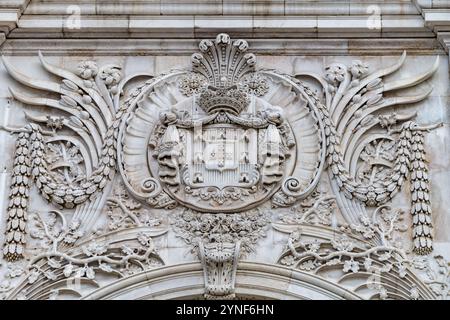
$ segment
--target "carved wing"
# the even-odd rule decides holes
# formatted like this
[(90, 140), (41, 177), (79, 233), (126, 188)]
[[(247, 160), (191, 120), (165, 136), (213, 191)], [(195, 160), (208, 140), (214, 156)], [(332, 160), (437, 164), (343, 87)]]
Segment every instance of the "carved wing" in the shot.
[[(354, 155), (356, 150), (361, 143), (362, 138), (367, 131), (378, 125), (383, 125), (383, 116), (377, 116), (377, 112), (384, 111), (386, 108), (398, 105), (402, 106), (420, 101), (424, 99), (431, 93), (432, 89), (427, 90), (420, 94), (411, 96), (407, 96), (385, 97), (386, 93), (416, 86), (422, 83), (434, 74), (439, 64), (439, 56), (436, 60), (433, 66), (427, 71), (418, 75), (400, 80), (390, 81), (385, 80), (386, 77), (398, 71), (403, 64), (406, 58), (406, 52), (404, 52), (398, 61), (393, 65), (367, 75), (366, 66), (359, 61), (354, 62), (349, 71), (344, 67), (344, 79), (339, 84), (335, 93), (331, 98), (331, 103), (329, 107), (331, 117), (336, 126), (337, 133), (341, 138), (341, 144), (345, 167), (354, 173), (355, 167), (355, 163)], [(413, 115), (393, 115), (391, 121), (396, 122), (403, 121), (413, 117)], [(327, 90), (327, 94), (330, 95), (330, 90)]]
[[(386, 97), (385, 93), (415, 86), (425, 81), (436, 71), (439, 58), (428, 71), (410, 78), (386, 82), (385, 77), (399, 70), (406, 58), (405, 52), (394, 65), (369, 74), (367, 66), (360, 61), (354, 61), (350, 68), (338, 63), (327, 66), (325, 80), (319, 80), (324, 86), (326, 106), (319, 104), (326, 129), (327, 141), (327, 156), (330, 176), (332, 177), (332, 186), (337, 196), (337, 201), (343, 214), (349, 223), (359, 224), (360, 218), (365, 215), (365, 206), (380, 206), (393, 198), (400, 189), (410, 173), (413, 186), (411, 190), (412, 204), (411, 212), (413, 216), (414, 250), (421, 254), (432, 251), (431, 220), (431, 207), (429, 203), (427, 169), (423, 145), (423, 131), (434, 127), (420, 127), (412, 121), (405, 121), (414, 117), (416, 114), (383, 114), (382, 111), (391, 106), (411, 104), (425, 99), (430, 93), (431, 89), (415, 96), (404, 96)], [(377, 139), (395, 142), (395, 154), (388, 174), (371, 177), (368, 182), (358, 179), (356, 171), (358, 160), (366, 147)], [(384, 133), (374, 134), (367, 137), (366, 133), (377, 126), (385, 129)]]
[[(43, 197), (54, 204), (68, 208), (73, 208), (89, 200), (94, 200), (114, 175), (116, 163), (116, 143), (118, 127), (126, 107), (119, 108), (120, 93), (124, 85), (130, 78), (121, 81), (120, 67), (110, 65), (99, 68), (94, 61), (84, 61), (79, 65), (77, 74), (46, 62), (41, 53), (39, 53), (40, 62), (45, 70), (61, 79), (61, 83), (44, 80), (33, 79), (19, 72), (4, 57), (3, 62), (8, 73), (17, 81), (28, 87), (46, 92), (46, 96), (54, 97), (31, 96), (10, 88), (11, 93), (15, 99), (28, 105), (49, 107), (52, 114), (61, 114), (57, 116), (46, 114), (35, 115), (25, 114), (31, 123), (22, 128), (3, 128), (9, 131), (19, 133), (14, 161), (17, 169), (13, 174), (8, 212), (7, 238), (4, 253), (7, 260), (14, 260), (22, 257), (25, 243), (25, 228), (27, 217), (29, 178), (31, 176)], [(56, 144), (63, 148), (68, 147), (72, 153), (77, 152), (78, 161), (84, 162), (85, 174), (69, 182), (67, 177), (58, 178), (53, 169), (69, 166), (66, 159), (50, 160), (46, 149), (49, 144)], [(94, 202), (79, 208), (75, 214), (76, 218), (91, 220), (89, 213), (98, 206), (99, 197)], [(36, 123), (47, 125), (47, 130)], [(66, 129), (56, 136), (56, 131)]]

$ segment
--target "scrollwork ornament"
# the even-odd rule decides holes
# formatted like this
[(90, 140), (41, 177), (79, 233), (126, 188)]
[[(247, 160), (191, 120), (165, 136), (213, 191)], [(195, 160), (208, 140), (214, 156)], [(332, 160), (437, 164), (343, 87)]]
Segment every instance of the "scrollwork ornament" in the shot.
[(278, 207), (285, 207), (289, 206), (293, 204), (303, 197), (304, 192), (308, 185), (300, 182), (298, 178), (290, 176), (286, 178), (283, 182), (281, 186), (281, 190), (276, 193), (272, 198), (272, 202), (273, 206)]

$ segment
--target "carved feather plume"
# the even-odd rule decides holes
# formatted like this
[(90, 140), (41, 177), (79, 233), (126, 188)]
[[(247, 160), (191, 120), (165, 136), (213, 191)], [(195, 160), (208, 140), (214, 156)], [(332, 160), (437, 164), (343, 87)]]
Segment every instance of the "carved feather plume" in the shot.
[[(121, 82), (121, 73), (119, 67), (111, 65), (99, 68), (94, 61), (84, 61), (78, 66), (77, 74), (48, 63), (39, 52), (40, 63), (45, 70), (61, 79), (60, 83), (44, 80), (33, 79), (19, 72), (2, 56), (3, 63), (10, 76), (25, 86), (53, 94), (57, 98), (45, 98), (28, 95), (10, 88), (10, 92), (14, 98), (28, 105), (45, 106), (60, 112), (62, 116), (38, 115), (26, 114), (27, 119), (33, 122), (21, 128), (3, 128), (13, 133), (19, 133), (14, 161), (19, 165), (12, 178), (8, 219), (4, 255), (7, 260), (14, 260), (22, 258), (24, 253), (29, 185), (29, 177), (33, 180), (43, 197), (54, 204), (68, 208), (73, 208), (95, 198), (107, 185), (112, 178), (116, 169), (116, 143), (118, 128), (127, 108), (126, 104), (119, 108), (119, 97), (124, 83), (132, 78), (132, 76)], [(73, 132), (69, 136), (59, 135), (57, 141), (66, 141), (79, 148), (86, 168), (87, 176), (74, 182), (62, 181), (56, 179), (45, 157), (47, 143), (55, 141), (54, 132), (63, 128)], [(77, 209), (76, 215), (83, 216), (90, 206)], [(45, 129), (35, 123), (46, 125), (49, 129)]]

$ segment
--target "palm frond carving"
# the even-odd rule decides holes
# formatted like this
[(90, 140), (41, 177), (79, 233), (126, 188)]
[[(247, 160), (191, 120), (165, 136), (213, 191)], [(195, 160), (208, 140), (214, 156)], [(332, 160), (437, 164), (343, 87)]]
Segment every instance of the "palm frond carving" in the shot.
[[(92, 61), (84, 61), (79, 65), (77, 74), (46, 62), (43, 56), (39, 53), (40, 62), (45, 70), (61, 79), (60, 83), (44, 80), (32, 79), (16, 70), (4, 57), (3, 62), (7, 71), (15, 80), (28, 87), (54, 94), (57, 98), (45, 98), (26, 95), (16, 90), (10, 89), (12, 97), (28, 105), (43, 106), (62, 112), (63, 116), (54, 116), (46, 115), (36, 116), (25, 114), (33, 122), (21, 128), (3, 128), (13, 133), (19, 133), (14, 161), (16, 167), (13, 173), (8, 211), (7, 233), (4, 254), (5, 258), (10, 261), (22, 258), (24, 252), (29, 186), (33, 180), (44, 199), (59, 206), (73, 208), (96, 197), (105, 187), (114, 175), (117, 155), (116, 144), (120, 122), (129, 106), (125, 103), (119, 108), (119, 95), (124, 82), (119, 67), (111, 65), (100, 68)], [(86, 176), (79, 181), (69, 183), (57, 180), (46, 160), (46, 142), (51, 141), (55, 131), (64, 128), (72, 132), (74, 137), (67, 137), (67, 141), (79, 149), (86, 167)], [(38, 124), (46, 125), (49, 129), (45, 129)]]
[[(380, 206), (391, 200), (401, 189), (406, 179), (411, 178), (411, 212), (413, 220), (414, 251), (419, 254), (426, 254), (432, 251), (432, 228), (428, 170), (424, 145), (424, 133), (440, 125), (421, 126), (413, 121), (405, 121), (413, 118), (415, 114), (380, 113), (386, 108), (397, 105), (402, 106), (423, 100), (430, 94), (431, 89), (412, 96), (387, 97), (385, 93), (419, 85), (432, 76), (438, 66), (438, 58), (429, 70), (416, 76), (394, 81), (386, 81), (385, 77), (399, 70), (406, 58), (405, 52), (394, 65), (368, 74), (368, 66), (357, 60), (350, 67), (340, 64), (333, 64), (326, 69), (325, 79), (318, 79), (324, 86), (325, 104), (317, 103), (321, 118), (324, 124), (327, 144), (326, 151), (328, 168), (337, 192), (344, 195), (340, 200), (341, 209), (350, 221), (357, 221), (364, 211), (362, 203), (367, 206)], [(356, 164), (363, 149), (370, 142), (365, 135), (370, 129), (378, 126), (387, 129), (385, 133), (371, 136), (372, 141), (376, 139), (388, 139), (396, 141), (394, 160), (389, 173), (381, 177), (373, 176), (367, 183), (356, 178)], [(304, 76), (298, 73), (297, 77)]]

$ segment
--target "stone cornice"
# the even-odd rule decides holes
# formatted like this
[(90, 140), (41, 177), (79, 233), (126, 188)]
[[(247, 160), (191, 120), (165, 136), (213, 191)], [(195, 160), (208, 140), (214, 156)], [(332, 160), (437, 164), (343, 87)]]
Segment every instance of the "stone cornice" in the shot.
[[(122, 1), (114, 0), (102, 2), (92, 0), (76, 1), (53, 0), (44, 2), (30, 0), (4, 0), (0, 6), (0, 31), (4, 33), (2, 38), (7, 38), (19, 45), (19, 50), (34, 51), (33, 39), (75, 39), (64, 43), (78, 51), (89, 50), (82, 47), (78, 48), (76, 42), (86, 44), (88, 39), (97, 39), (101, 50), (111, 50), (111, 46), (99, 39), (115, 38), (113, 43), (128, 45), (124, 39), (151, 39), (156, 43), (162, 39), (188, 39), (209, 38), (217, 33), (227, 31), (231, 36), (258, 39), (277, 39), (274, 43), (282, 46), (277, 50), (281, 52), (285, 50), (284, 39), (349, 39), (344, 51), (352, 50), (353, 39), (374, 39), (388, 50), (397, 52), (397, 46), (386, 39), (420, 39), (419, 42), (425, 43), (424, 38), (436, 38), (436, 33), (448, 30), (446, 26), (448, 15), (442, 1), (409, 1), (398, 0), (365, 2), (344, 0), (338, 1), (315, 1), (281, 0), (267, 1), (253, 0), (249, 1), (227, 0), (180, 0)], [(79, 13), (79, 28), (72, 28), (67, 22), (78, 9)], [(146, 50), (150, 52), (157, 50), (152, 44), (147, 48), (148, 42), (142, 40), (136, 46), (140, 48), (132, 52)], [(31, 49), (23, 48), (16, 39), (28, 39), (31, 44)], [(292, 49), (292, 42), (287, 41), (287, 52), (303, 52), (305, 49)], [(177, 52), (184, 50), (171, 43), (168, 46)], [(47, 50), (45, 46), (53, 41), (45, 40), (42, 49)], [(341, 47), (330, 50), (337, 53), (342, 52)], [(66, 50), (48, 47), (53, 52)], [(434, 51), (436, 47), (432, 46), (424, 50)], [(358, 51), (370, 51), (359, 47)], [(55, 40), (54, 44), (63, 45)], [(6, 48), (5, 52), (12, 52)]]
[(6, 39), (7, 35), (15, 28), (16, 28), (20, 17), (22, 13), (25, 9), (30, 0), (3, 0), (0, 6), (0, 47)]
[(431, 30), (435, 33), (437, 38), (440, 42), (446, 51), (449, 52), (450, 38), (450, 1), (422, 0), (416, 0), (415, 3), (422, 15), (425, 23), (425, 26)]
[[(198, 40), (192, 39), (8, 39), (0, 50), (2, 55), (27, 55), (36, 56), (39, 50), (46, 55), (99, 55), (103, 56), (112, 55), (153, 55), (157, 54), (182, 55), (189, 55), (197, 46)], [(399, 55), (405, 50), (410, 54), (432, 55), (445, 53), (437, 39), (433, 38), (393, 39), (388, 38), (376, 39), (329, 39), (325, 38), (319, 39), (251, 39), (252, 52), (264, 55), (392, 55)]]
[[(31, 1), (17, 23), (18, 26), (7, 38), (170, 38), (188, 38), (209, 37), (213, 34), (225, 31), (233, 35), (249, 38), (335, 38), (434, 37), (433, 32), (425, 25), (420, 6), (411, 1), (396, 0), (371, 2), (342, 0), (338, 1), (317, 1), (279, 0), (269, 1), (253, 0), (249, 1), (227, 0), (153, 0), (144, 2), (136, 1), (120, 1), (116, 0), (101, 2), (92, 0), (72, 1), (53, 0), (47, 2)], [(73, 18), (79, 18), (79, 29), (68, 25), (68, 21)], [(18, 0), (7, 0), (12, 3), (22, 2)]]
[(94, 16), (80, 16), (79, 28), (71, 28), (68, 24), (67, 16), (31, 15), (25, 15), (18, 21), (18, 27), (10, 33), (9, 38), (160, 38), (189, 38), (208, 37), (218, 32), (226, 31), (233, 35), (249, 38), (318, 38), (325, 37), (332, 38), (403, 37), (434, 37), (433, 32), (426, 27), (421, 16), (415, 15), (382, 15), (379, 19), (379, 27), (373, 27), (370, 19), (367, 15), (307, 16), (269, 16), (265, 17), (255, 16), (217, 16), (213, 15), (197, 16)]
[(152, 0), (143, 1), (129, 0), (122, 1), (116, 0), (105, 1), (85, 0), (81, 1), (54, 0), (45, 2), (37, 1), (32, 1), (25, 13), (29, 15), (37, 14), (65, 15), (69, 5), (74, 4), (78, 5), (83, 15), (248, 15), (265, 16), (300, 15), (369, 15), (368, 8), (375, 5), (380, 9), (380, 14), (394, 15), (399, 14), (418, 14), (418, 10), (411, 1), (399, 0), (380, 1), (375, 0), (370, 2), (364, 1), (339, 0), (317, 1), (283, 0), (273, 0), (269, 1), (259, 0)]

